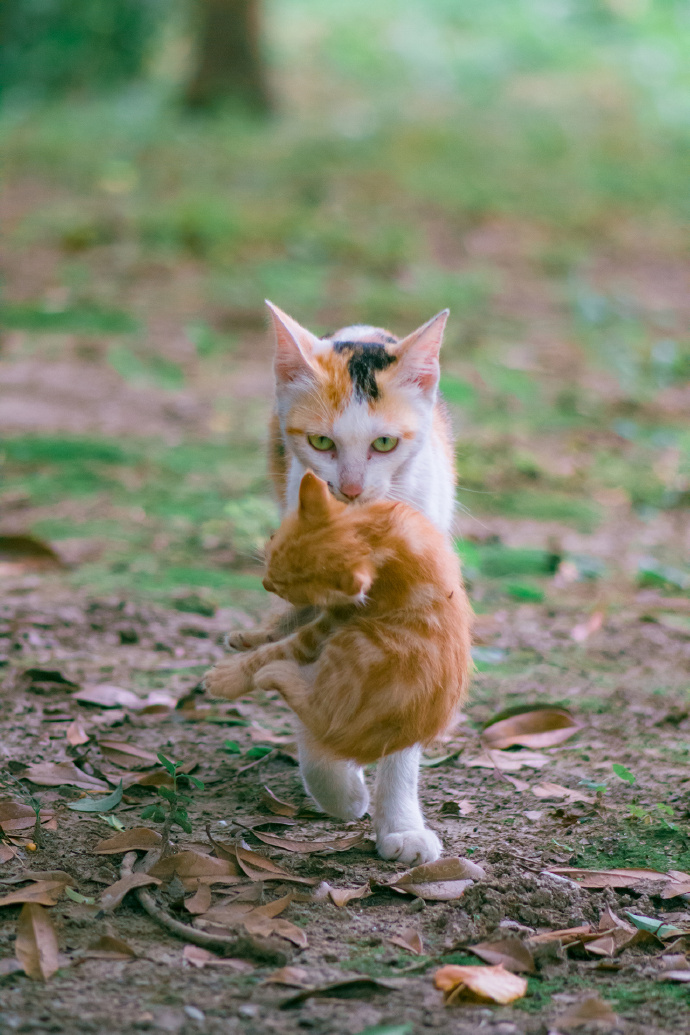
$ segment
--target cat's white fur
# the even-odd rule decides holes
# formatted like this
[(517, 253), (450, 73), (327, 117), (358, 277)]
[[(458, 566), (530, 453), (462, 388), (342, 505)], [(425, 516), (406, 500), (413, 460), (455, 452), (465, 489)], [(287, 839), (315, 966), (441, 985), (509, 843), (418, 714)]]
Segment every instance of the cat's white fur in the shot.
[[(406, 393), (418, 418), (413, 440), (404, 440), (395, 426), (383, 427), (375, 409), (354, 397), (332, 425), (318, 412), (311, 433), (328, 435), (336, 444), (335, 454), (320, 452), (285, 432), (285, 422), (296, 394), (302, 391), (309, 376), (309, 358), (332, 347), (332, 341), (368, 341), (378, 329), (366, 326), (342, 328), (332, 339), (319, 339), (268, 302), (276, 333), (276, 405), (288, 456), (286, 510), (296, 508), (301, 477), (309, 468), (329, 483), (334, 494), (343, 499), (340, 485), (362, 484), (361, 501), (384, 498), (403, 500), (425, 515), (449, 537), (454, 508), (454, 479), (450, 457), (439, 440), (432, 421), (439, 380), (438, 354), (448, 313), (444, 311), (400, 343), (388, 347), (401, 355), (395, 377), (399, 379), (398, 391)], [(434, 832), (426, 828), (418, 799), (419, 746), (386, 757), (378, 763), (373, 815), (378, 851), (382, 857), (416, 865), (439, 857), (443, 846)], [(307, 790), (326, 812), (344, 819), (360, 818), (369, 809), (369, 795), (361, 768), (350, 762), (325, 762), (302, 730), (299, 736), (301, 774)], [(391, 453), (372, 454), (370, 443), (383, 434), (401, 439)]]

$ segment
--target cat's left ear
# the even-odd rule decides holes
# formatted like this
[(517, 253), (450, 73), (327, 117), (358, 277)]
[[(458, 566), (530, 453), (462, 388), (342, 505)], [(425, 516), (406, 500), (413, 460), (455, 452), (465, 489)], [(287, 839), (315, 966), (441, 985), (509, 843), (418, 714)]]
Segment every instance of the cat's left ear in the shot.
[(433, 392), (438, 385), (440, 374), (439, 354), (450, 309), (445, 309), (400, 342), (393, 348), (398, 360), (394, 370), (394, 378), (401, 383), (415, 384), (425, 392)]
[(319, 521), (323, 520), (330, 514), (332, 498), (326, 482), (319, 478), (312, 471), (307, 471), (301, 480), (299, 492), (299, 511), (301, 516), (310, 520)]
[(275, 336), (276, 346), (274, 367), (277, 382), (289, 382), (313, 373), (314, 366), (313, 357), (324, 346), (317, 337), (272, 303), (266, 299), (266, 304), (272, 319)]

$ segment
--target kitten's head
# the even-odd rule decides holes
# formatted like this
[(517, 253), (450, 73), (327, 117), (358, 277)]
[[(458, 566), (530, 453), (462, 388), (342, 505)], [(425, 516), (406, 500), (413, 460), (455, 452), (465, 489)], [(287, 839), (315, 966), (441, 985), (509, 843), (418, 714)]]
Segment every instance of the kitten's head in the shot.
[(363, 602), (374, 578), (369, 548), (357, 538), (354, 516), (345, 504), (333, 498), (326, 483), (309, 471), (303, 476), (300, 486), (298, 508), (287, 515), (266, 547), (266, 576), (263, 586), (296, 606), (336, 606), (342, 604)]
[(289, 448), (300, 461), (328, 483), (331, 493), (344, 502), (363, 502), (386, 498), (406, 463), (422, 445), (429, 432), (440, 373), (438, 357), (449, 310), (445, 310), (401, 341), (382, 329), (359, 325), (342, 329), (329, 338), (319, 339), (269, 302), (276, 338), (275, 372), (278, 414)]

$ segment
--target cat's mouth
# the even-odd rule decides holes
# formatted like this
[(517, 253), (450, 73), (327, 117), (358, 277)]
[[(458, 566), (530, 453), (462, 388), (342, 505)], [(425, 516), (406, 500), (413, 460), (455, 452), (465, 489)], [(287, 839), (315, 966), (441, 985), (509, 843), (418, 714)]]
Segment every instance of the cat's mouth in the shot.
[(366, 493), (362, 493), (356, 498), (349, 497), (341, 492), (334, 483), (328, 482), (328, 487), (331, 494), (335, 499), (348, 505), (359, 505), (369, 502), (369, 499)]

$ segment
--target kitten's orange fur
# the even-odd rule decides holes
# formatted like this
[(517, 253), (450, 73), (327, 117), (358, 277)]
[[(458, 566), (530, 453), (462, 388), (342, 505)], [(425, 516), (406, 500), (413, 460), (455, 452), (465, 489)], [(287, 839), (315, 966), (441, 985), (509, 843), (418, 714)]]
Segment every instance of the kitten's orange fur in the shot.
[(205, 676), (206, 689), (218, 696), (236, 698), (255, 688), (278, 690), (292, 707), (324, 754), (365, 764), (418, 743), (428, 743), (449, 724), (458, 705), (466, 699), (471, 664), (470, 645), (471, 609), (462, 584), (458, 562), (441, 533), (423, 516), (404, 503), (382, 500), (353, 508), (332, 498), (325, 483), (310, 472), (301, 479), (299, 508), (287, 516), (267, 549), (266, 587), (298, 607), (317, 606), (319, 616), (280, 640), (223, 660)]

